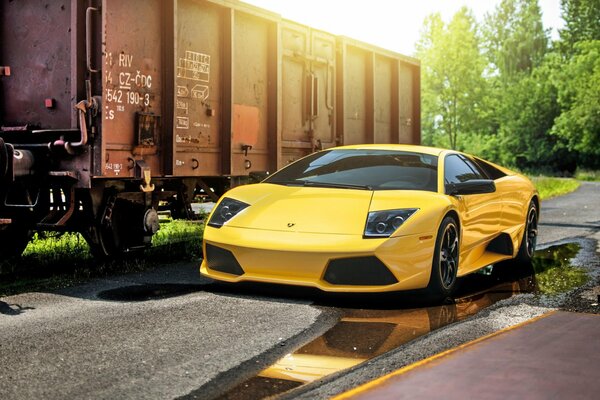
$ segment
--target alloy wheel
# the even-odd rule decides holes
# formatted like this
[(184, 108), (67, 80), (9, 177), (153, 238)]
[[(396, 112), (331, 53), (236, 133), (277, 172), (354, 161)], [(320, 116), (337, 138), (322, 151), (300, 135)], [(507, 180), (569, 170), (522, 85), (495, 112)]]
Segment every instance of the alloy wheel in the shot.
[(529, 257), (533, 257), (537, 241), (537, 236), (538, 232), (537, 225), (537, 212), (535, 207), (532, 207), (529, 212), (527, 220), (526, 233), (526, 247), (527, 253)]

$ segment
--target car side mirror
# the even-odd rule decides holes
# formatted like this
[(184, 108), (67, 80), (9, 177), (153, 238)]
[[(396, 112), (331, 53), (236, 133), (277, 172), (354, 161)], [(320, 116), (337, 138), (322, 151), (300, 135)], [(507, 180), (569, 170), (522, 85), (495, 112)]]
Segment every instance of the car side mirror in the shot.
[(451, 195), (464, 195), (479, 194), (492, 193), (496, 191), (495, 184), (493, 180), (483, 179), (475, 179), (463, 182), (457, 183), (450, 183), (445, 185), (446, 194)]

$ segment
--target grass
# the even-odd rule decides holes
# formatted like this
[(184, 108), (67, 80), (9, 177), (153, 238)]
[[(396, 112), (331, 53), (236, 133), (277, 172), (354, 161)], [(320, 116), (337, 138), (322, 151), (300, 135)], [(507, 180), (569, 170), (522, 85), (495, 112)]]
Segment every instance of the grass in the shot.
[(600, 181), (600, 171), (598, 170), (585, 170), (577, 169), (576, 174), (575, 172), (575, 177), (577, 180), (586, 181)]
[(124, 273), (144, 270), (161, 264), (182, 261), (199, 261), (202, 254), (201, 244), (204, 226), (204, 221), (166, 220), (161, 222), (161, 228), (152, 240), (152, 246), (144, 252), (120, 259), (103, 261), (94, 258), (85, 239), (79, 233), (68, 233), (46, 232), (36, 233), (20, 258), (0, 261), (0, 296), (9, 295), (26, 291), (58, 289), (80, 283), (93, 278), (107, 276), (117, 273)]
[(579, 188), (580, 184), (576, 179), (570, 178), (560, 178), (537, 176), (539, 177), (530, 177), (530, 178), (536, 187), (542, 200), (546, 200), (551, 198), (570, 193)]

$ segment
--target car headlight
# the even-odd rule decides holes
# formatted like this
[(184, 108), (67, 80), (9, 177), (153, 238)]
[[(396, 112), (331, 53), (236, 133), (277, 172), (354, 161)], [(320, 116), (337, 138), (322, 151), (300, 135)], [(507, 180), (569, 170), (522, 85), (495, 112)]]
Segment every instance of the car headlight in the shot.
[(212, 227), (219, 228), (228, 221), (240, 212), (249, 206), (249, 204), (236, 200), (229, 198), (224, 198), (219, 204), (212, 215), (208, 223), (208, 225)]
[(400, 209), (396, 210), (390, 210), (369, 212), (364, 233), (364, 237), (388, 237), (400, 227), (411, 215), (415, 213), (418, 209)]

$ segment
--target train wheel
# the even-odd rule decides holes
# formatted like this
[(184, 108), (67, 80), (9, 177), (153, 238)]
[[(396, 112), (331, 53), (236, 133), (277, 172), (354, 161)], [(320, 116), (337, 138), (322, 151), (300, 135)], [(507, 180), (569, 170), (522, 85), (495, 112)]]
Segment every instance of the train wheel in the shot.
[[(90, 228), (86, 235), (92, 254), (99, 258), (116, 258), (124, 256), (137, 254), (150, 246), (152, 234), (158, 229), (158, 217), (153, 209), (146, 210), (143, 206), (123, 200), (110, 197), (107, 202), (100, 220)], [(155, 219), (156, 226), (153, 225)]]
[(19, 224), (11, 224), (0, 230), (0, 259), (6, 259), (11, 257), (20, 256), (29, 242), (32, 236), (32, 232), (28, 229), (18, 225)]

